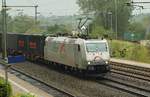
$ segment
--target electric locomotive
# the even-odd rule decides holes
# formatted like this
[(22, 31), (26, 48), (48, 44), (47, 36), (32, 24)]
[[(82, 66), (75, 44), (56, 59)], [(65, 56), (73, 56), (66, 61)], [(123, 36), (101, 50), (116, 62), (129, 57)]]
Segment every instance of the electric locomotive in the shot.
[(90, 73), (104, 73), (108, 72), (110, 68), (109, 67), (108, 62), (110, 58), (109, 49), (107, 40), (94, 39), (84, 40), (86, 39), (77, 38), (59, 37), (48, 37), (45, 39), (44, 54), (44, 59), (47, 60), (51, 62), (55, 62), (55, 63), (63, 65), (66, 68), (73, 70), (77, 70)]
[(48, 36), (48, 37), (40, 35), (20, 34), (14, 33), (16, 34), (9, 34), (8, 32), (7, 37), (8, 38), (7, 44), (8, 54), (14, 55), (21, 54), (25, 56), (26, 58), (27, 59), (31, 61), (37, 62), (52, 63), (46, 65), (54, 65), (60, 67), (65, 69), (63, 70), (68, 70), (72, 72), (79, 72), (99, 74), (107, 74), (110, 70), (109, 63), (108, 63), (110, 58), (108, 42), (104, 39), (85, 39), (81, 38), (63, 37), (62, 36), (56, 37), (52, 37)]

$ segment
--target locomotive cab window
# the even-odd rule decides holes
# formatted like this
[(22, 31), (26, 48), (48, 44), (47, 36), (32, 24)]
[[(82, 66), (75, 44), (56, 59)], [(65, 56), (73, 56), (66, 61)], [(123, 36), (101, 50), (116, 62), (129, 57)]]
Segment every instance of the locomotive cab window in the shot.
[(86, 46), (87, 52), (107, 52), (107, 47), (106, 43), (87, 43)]

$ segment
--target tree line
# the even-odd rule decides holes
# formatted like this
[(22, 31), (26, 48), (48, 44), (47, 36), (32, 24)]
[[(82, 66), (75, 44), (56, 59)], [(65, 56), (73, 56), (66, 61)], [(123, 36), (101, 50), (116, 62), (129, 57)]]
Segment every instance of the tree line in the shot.
[[(99, 35), (101, 36), (106, 34), (113, 38), (123, 39), (123, 36), (125, 32), (141, 33), (145, 34), (146, 32), (147, 27), (143, 25), (145, 22), (144, 20), (141, 22), (132, 21), (133, 16), (134, 18), (133, 13), (134, 7), (132, 6), (127, 6), (126, 2), (130, 2), (133, 0), (78, 0), (77, 3), (84, 14), (93, 13), (94, 13), (94, 19), (92, 23), (90, 24), (91, 32), (92, 35)], [(148, 32), (147, 33), (149, 34), (148, 39), (150, 35), (150, 31)], [(148, 21), (150, 21), (150, 20), (149, 20), (145, 18)], [(150, 24), (149, 25), (150, 27)]]
[[(105, 36), (116, 39), (116, 38), (121, 39), (123, 39), (123, 36), (125, 32), (139, 33), (143, 33), (144, 34), (146, 39), (150, 39), (150, 21), (149, 16), (145, 17), (142, 21), (138, 22), (133, 20), (134, 16), (133, 17), (133, 12), (134, 8), (131, 6), (127, 6), (126, 4), (127, 2), (131, 2), (131, 0), (77, 0), (77, 4), (78, 4), (82, 13), (88, 15), (88, 14), (92, 14), (92, 19), (88, 26), (89, 35), (91, 36), (98, 37)], [(55, 24), (51, 25), (45, 23), (47, 22), (43, 22), (46, 24), (43, 24), (42, 20), (37, 20), (39, 21), (35, 22), (34, 17), (29, 16), (22, 14), (21, 14), (17, 16), (10, 16), (8, 13), (7, 15), (7, 32), (26, 33), (37, 33), (52, 34), (57, 32), (62, 33), (66, 32), (68, 33), (73, 32), (71, 31), (75, 29), (71, 26), (70, 25), (72, 24)], [(2, 15), (0, 12), (0, 32), (2, 32)]]

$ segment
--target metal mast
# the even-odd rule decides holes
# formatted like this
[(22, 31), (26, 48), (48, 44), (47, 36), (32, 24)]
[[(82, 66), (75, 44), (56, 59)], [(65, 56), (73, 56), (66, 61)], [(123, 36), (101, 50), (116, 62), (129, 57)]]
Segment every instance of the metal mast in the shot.
[(7, 18), (6, 9), (7, 11), (6, 6), (6, 0), (2, 0), (2, 18), (3, 24), (2, 31), (3, 29), (2, 38), (2, 58), (6, 60), (7, 60), (7, 39), (6, 41), (7, 37), (6, 39), (7, 35)]

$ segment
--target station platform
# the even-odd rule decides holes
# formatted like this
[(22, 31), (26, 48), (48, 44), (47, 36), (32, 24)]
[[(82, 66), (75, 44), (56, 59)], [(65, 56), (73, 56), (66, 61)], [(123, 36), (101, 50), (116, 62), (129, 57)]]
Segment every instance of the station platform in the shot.
[(111, 62), (115, 62), (119, 63), (128, 64), (140, 67), (150, 68), (150, 64), (146, 63), (139, 62), (135, 61), (128, 60), (120, 59), (111, 58), (110, 60)]
[[(14, 95), (16, 95), (22, 93), (29, 93), (33, 95), (35, 95), (35, 97), (52, 97), (54, 96), (50, 95), (49, 94), (34, 86), (29, 83), (24, 81), (21, 79), (20, 79), (14, 75), (9, 73), (8, 74), (9, 79), (8, 79), (12, 86), (13, 94)], [(0, 67), (0, 76), (5, 78), (5, 74), (4, 70)]]

